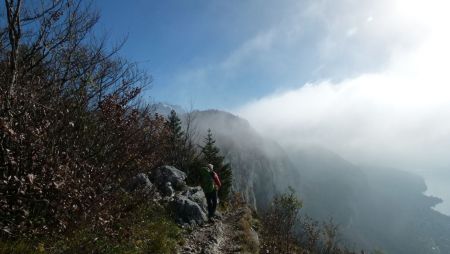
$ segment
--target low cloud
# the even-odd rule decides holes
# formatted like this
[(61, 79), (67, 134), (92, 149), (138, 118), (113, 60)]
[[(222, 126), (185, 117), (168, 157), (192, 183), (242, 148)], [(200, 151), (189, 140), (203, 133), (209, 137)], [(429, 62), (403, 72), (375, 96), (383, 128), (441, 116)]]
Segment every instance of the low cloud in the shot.
[[(277, 140), (286, 145), (316, 145), (328, 148), (357, 163), (370, 164), (379, 164), (416, 170), (442, 169), (450, 166), (450, 79), (448, 75), (450, 35), (446, 26), (450, 20), (444, 12), (450, 5), (444, 1), (436, 0), (430, 2), (397, 0), (391, 6), (392, 15), (403, 17), (392, 26), (404, 27), (406, 32), (413, 26), (420, 28), (422, 36), (415, 38), (410, 36), (410, 47), (393, 48), (389, 59), (382, 70), (372, 73), (365, 73), (339, 81), (323, 81), (311, 82), (287, 91), (278, 92), (250, 102), (234, 111), (249, 120), (252, 125), (263, 134)], [(376, 17), (368, 16), (369, 24), (375, 23)], [(355, 32), (361, 37), (360, 28), (355, 27)]]

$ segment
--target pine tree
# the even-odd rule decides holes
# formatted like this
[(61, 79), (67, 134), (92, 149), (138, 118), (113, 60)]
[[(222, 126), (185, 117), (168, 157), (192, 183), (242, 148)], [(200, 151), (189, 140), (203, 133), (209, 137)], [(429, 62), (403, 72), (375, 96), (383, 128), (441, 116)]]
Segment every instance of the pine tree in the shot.
[(229, 163), (224, 163), (224, 157), (220, 155), (220, 151), (215, 144), (216, 142), (210, 129), (208, 129), (207, 135), (204, 140), (205, 145), (203, 146), (201, 151), (202, 153), (204, 162), (212, 164), (214, 167), (214, 171), (218, 174), (222, 184), (222, 187), (220, 188), (218, 193), (220, 200), (226, 201), (230, 193), (232, 181), (232, 173), (231, 168)]
[(222, 161), (223, 161), (223, 157), (219, 154), (220, 152), (218, 148), (217, 148), (215, 144), (216, 142), (213, 136), (211, 129), (208, 129), (207, 134), (207, 135), (204, 140), (204, 144), (205, 144), (202, 148), (202, 152), (204, 160), (209, 163), (214, 165), (215, 166), (219, 166)]
[(175, 166), (181, 170), (185, 170), (183, 168), (183, 162), (185, 158), (185, 134), (182, 130), (181, 121), (177, 114), (175, 110), (171, 110), (170, 114), (166, 122), (166, 126), (168, 127), (169, 133), (168, 144), (169, 146), (167, 158), (169, 164)]

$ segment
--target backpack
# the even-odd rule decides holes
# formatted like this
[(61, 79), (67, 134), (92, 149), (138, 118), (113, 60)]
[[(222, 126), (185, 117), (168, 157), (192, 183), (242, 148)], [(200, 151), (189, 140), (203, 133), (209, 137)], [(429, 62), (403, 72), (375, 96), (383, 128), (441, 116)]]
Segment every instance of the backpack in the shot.
[(215, 184), (216, 184), (219, 189), (221, 186), (221, 182), (219, 177), (217, 173), (213, 171), (212, 170), (211, 174)]

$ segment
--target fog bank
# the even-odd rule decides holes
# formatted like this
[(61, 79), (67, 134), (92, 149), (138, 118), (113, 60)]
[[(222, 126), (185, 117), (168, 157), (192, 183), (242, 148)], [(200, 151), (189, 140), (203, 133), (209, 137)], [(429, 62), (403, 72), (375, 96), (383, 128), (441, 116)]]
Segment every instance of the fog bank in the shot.
[[(448, 155), (450, 151), (450, 80), (447, 69), (450, 64), (450, 32), (445, 26), (450, 23), (450, 18), (444, 12), (450, 5), (444, 1), (399, 1), (394, 2), (399, 6), (397, 14), (414, 23), (423, 29), (422, 36), (414, 45), (406, 50), (401, 49), (394, 51), (382, 71), (374, 73), (366, 73), (337, 82), (324, 80), (301, 84), (295, 89), (277, 92), (250, 102), (233, 111), (248, 120), (262, 134), (278, 141), (285, 146), (298, 145), (315, 145), (328, 148), (354, 163), (366, 165), (381, 165), (399, 168), (420, 173), (426, 176), (427, 183), (432, 184), (434, 174), (449, 172), (450, 159)], [(444, 181), (450, 181), (450, 177)]]

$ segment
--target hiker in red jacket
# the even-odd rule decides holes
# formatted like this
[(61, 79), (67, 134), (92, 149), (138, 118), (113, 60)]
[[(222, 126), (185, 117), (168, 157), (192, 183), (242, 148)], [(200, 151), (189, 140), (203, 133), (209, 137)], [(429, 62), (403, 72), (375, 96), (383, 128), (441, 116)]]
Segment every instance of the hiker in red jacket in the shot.
[(217, 206), (218, 201), (217, 192), (220, 188), (221, 187), (221, 183), (219, 178), (216, 172), (214, 172), (212, 163), (207, 165), (207, 166), (201, 169), (201, 186), (205, 194), (206, 200), (207, 200), (208, 212), (208, 216), (211, 222), (212, 219), (215, 215), (215, 213)]

